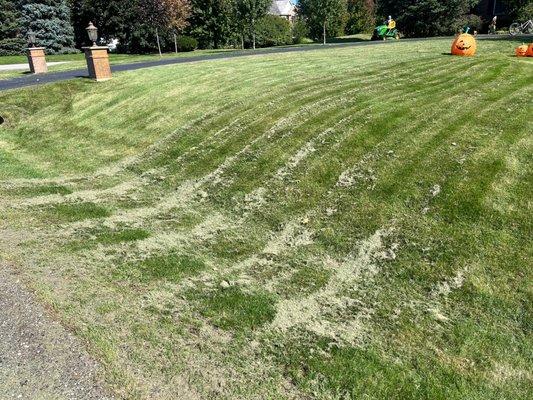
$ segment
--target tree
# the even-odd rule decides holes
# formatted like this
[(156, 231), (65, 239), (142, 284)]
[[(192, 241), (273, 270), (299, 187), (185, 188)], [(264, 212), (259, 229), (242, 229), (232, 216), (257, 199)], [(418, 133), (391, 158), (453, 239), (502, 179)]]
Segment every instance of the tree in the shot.
[(315, 39), (321, 35), (325, 45), (328, 31), (333, 36), (335, 36), (343, 30), (344, 21), (347, 9), (346, 0), (300, 0), (298, 7), (298, 13), (306, 19), (312, 35)]
[(191, 6), (189, 0), (163, 0), (166, 9), (167, 15), (167, 26), (173, 31), (174, 45), (176, 54), (178, 52), (177, 33), (181, 33), (188, 25), (188, 19), (190, 16), (191, 10)]
[(133, 2), (134, 7), (136, 0), (72, 0), (71, 10), (72, 12), (72, 20), (74, 27), (76, 47), (81, 47), (89, 44), (87, 34), (85, 29), (89, 22), (93, 22), (98, 28), (98, 34), (103, 42), (107, 42), (113, 39), (119, 39), (122, 44), (126, 47), (126, 32), (131, 31), (132, 27), (132, 22), (135, 17), (134, 13), (135, 9), (131, 7)]
[(309, 29), (306, 22), (303, 18), (298, 17), (293, 21), (292, 26), (292, 32), (293, 42), (296, 44), (302, 44), (309, 36)]
[(0, 55), (13, 55), (20, 54), (26, 42), (21, 36), (20, 15), (16, 2), (12, 0), (0, 0)]
[(518, 9), (516, 13), (517, 18), (521, 21), (525, 21), (529, 19), (533, 18), (533, 2), (529, 1), (528, 3), (523, 5), (519, 8)]
[(163, 0), (164, 5), (166, 9), (167, 17), (167, 23), (169, 27), (181, 33), (188, 25), (188, 19), (191, 13), (191, 3), (187, 0)]
[(162, 0), (142, 0), (137, 3), (138, 14), (141, 25), (146, 25), (147, 28), (155, 33), (156, 41), (159, 54), (162, 57), (161, 45), (159, 35), (159, 28), (168, 25), (168, 16), (164, 1)]
[(191, 15), (189, 19), (190, 25), (188, 32), (190, 35), (198, 39), (200, 47), (205, 48), (218, 48), (226, 43), (232, 38), (234, 31), (234, 27), (232, 23), (233, 11), (232, 0), (191, 0)]
[(99, 36), (104, 43), (114, 39), (119, 39), (119, 50), (132, 53), (140, 53), (151, 52), (155, 49), (170, 50), (172, 42), (168, 39), (176, 32), (181, 32), (186, 26), (190, 8), (190, 0), (73, 0), (72, 8), (73, 12), (73, 20), (77, 29), (76, 34), (76, 41), (79, 47), (88, 41), (85, 28), (90, 20), (99, 28)]
[(448, 35), (455, 33), (459, 26), (466, 21), (472, 9), (480, 0), (381, 0), (379, 3), (379, 10), (383, 18), (388, 15), (392, 15), (397, 21), (399, 29), (404, 35), (412, 37)]
[(292, 34), (291, 23), (285, 18), (275, 15), (266, 15), (257, 21), (257, 32), (256, 37), (258, 46), (263, 47), (286, 45), (292, 43)]
[(186, 26), (190, 11), (190, 4), (188, 0), (137, 0), (136, 7), (136, 18), (132, 21), (133, 37), (144, 43), (146, 47), (150, 47), (148, 41), (155, 36), (158, 51), (162, 56), (160, 33), (161, 32), (167, 37), (175, 33), (176, 29), (181, 30)]
[(248, 27), (252, 36), (252, 46), (254, 50), (256, 47), (256, 25), (258, 20), (266, 15), (268, 10), (272, 3), (272, 0), (235, 0), (236, 8), (237, 18), (240, 23), (239, 25)]
[(70, 10), (67, 4), (66, 0), (21, 0), (21, 18), (22, 32), (25, 36), (30, 29), (36, 33), (37, 41), (38, 45), (45, 47), (50, 54), (57, 54), (75, 52), (74, 43), (74, 33), (70, 18)]
[(20, 24), (19, 22), (20, 14), (16, 6), (16, 2), (12, 0), (0, 0), (0, 40), (10, 38), (14, 38), (20, 35)]
[(355, 34), (363, 32), (370, 32), (374, 29), (376, 20), (376, 0), (348, 0), (347, 3), (348, 21), (346, 27), (347, 34)]

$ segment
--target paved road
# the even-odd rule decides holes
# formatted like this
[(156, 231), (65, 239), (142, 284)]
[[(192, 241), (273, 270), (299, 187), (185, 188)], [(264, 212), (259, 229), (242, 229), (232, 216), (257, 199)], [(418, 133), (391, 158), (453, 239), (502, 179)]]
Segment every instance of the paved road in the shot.
[[(238, 51), (178, 58), (167, 58), (153, 61), (124, 64), (112, 65), (111, 70), (115, 72), (128, 71), (165, 65), (189, 63), (201, 61), (216, 60), (259, 55), (265, 55), (287, 53), (305, 52), (324, 48), (324, 45), (308, 45), (296, 47), (284, 47), (261, 49), (255, 51), (251, 50)], [(0, 80), (0, 91), (61, 81), (70, 79), (87, 77), (87, 69), (79, 69), (59, 72), (55, 72), (37, 76), (31, 75), (4, 80)], [(352, 47), (374, 45), (387, 45), (395, 41), (380, 41), (376, 42), (366, 41), (361, 42), (353, 42), (328, 44), (328, 48), (335, 48)], [(505, 40), (511, 38), (506, 35), (479, 35), (478, 40), (497, 39)], [(409, 42), (431, 40), (428, 38), (423, 38), (419, 39), (405, 39), (401, 42)], [(525, 39), (520, 37), (519, 40)]]
[[(24, 70), (28, 70), (29, 68), (28, 63), (23, 63), (25, 64), (10, 64), (0, 65), (0, 71), (7, 71)], [(67, 62), (47, 62), (47, 67), (69, 63)]]

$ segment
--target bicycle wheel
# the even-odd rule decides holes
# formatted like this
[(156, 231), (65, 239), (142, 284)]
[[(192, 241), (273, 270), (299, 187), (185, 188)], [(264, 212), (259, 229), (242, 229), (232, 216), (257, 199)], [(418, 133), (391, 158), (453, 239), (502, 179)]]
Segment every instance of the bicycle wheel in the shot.
[(511, 24), (509, 30), (510, 35), (513, 36), (514, 36), (520, 33), (521, 24), (520, 26), (520, 24), (515, 22), (516, 23)]

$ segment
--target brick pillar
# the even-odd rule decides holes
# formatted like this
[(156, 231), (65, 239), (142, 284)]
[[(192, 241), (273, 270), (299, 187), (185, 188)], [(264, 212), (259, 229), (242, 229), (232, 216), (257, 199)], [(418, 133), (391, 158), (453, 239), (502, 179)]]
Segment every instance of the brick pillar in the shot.
[(109, 61), (108, 51), (108, 47), (94, 46), (90, 47), (84, 47), (85, 57), (87, 62), (89, 77), (97, 81), (102, 81), (111, 79), (111, 71)]
[(47, 72), (47, 64), (46, 62), (44, 48), (40, 47), (27, 48), (27, 54), (28, 62), (30, 67), (30, 71), (35, 74), (42, 74)]

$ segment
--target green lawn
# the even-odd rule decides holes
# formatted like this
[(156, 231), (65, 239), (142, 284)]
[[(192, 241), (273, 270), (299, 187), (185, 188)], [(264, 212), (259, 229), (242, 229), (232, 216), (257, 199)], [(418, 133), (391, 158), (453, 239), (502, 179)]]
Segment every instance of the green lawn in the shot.
[(449, 39), (262, 56), (161, 67), (116, 74), (110, 82), (96, 84), (84, 79), (0, 93), (1, 115), (6, 119), (0, 130), (0, 258), (16, 264), (26, 282), (88, 346), (91, 353), (101, 361), (107, 382), (124, 398), (168, 399), (524, 399), (533, 397), (532, 296), (533, 60), (512, 57), (515, 41), (480, 41), (476, 58), (448, 57)]
[[(135, 54), (126, 54), (110, 53), (110, 63), (113, 65), (149, 61), (156, 61), (162, 58), (180, 58), (231, 52), (240, 51), (240, 49), (228, 49), (216, 49), (198, 50), (191, 52), (169, 53), (164, 53), (161, 58), (158, 54), (145, 54), (141, 55)], [(56, 72), (70, 70), (82, 69), (86, 68), (86, 63), (84, 53), (76, 53), (78, 54), (56, 55), (46, 55), (47, 62), (63, 62), (64, 64), (49, 66), (49, 72)], [(370, 35), (364, 34), (359, 34), (328, 39), (328, 43), (346, 43), (366, 41), (370, 40)], [(4, 56), (0, 57), (0, 65), (17, 64), (23, 64), (27, 63), (27, 59), (24, 54), (19, 56)], [(29, 66), (27, 71), (22, 70), (0, 71), (0, 79), (6, 79), (23, 76), (29, 73)], [(295, 47), (304, 46), (318, 43), (310, 42), (309, 43), (283, 46), (277, 46), (277, 48), (284, 47)], [(270, 48), (259, 48), (253, 51), (258, 53), (272, 49)], [(253, 50), (245, 50), (250, 52)]]

